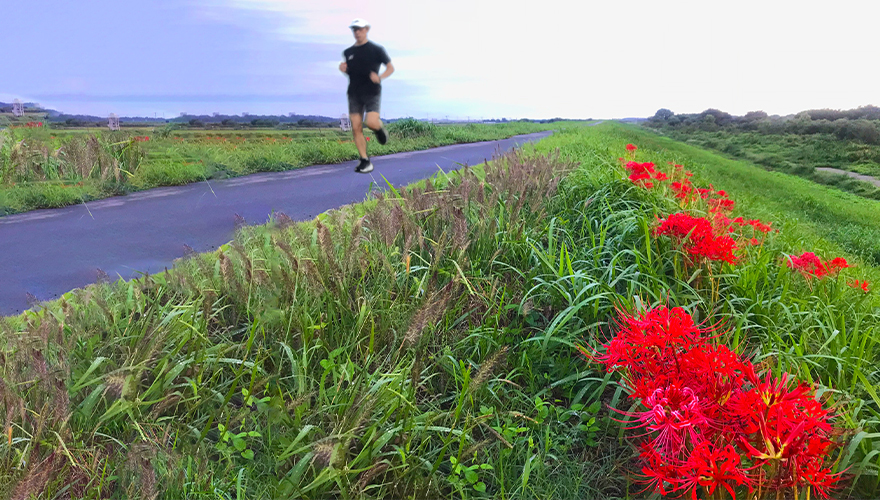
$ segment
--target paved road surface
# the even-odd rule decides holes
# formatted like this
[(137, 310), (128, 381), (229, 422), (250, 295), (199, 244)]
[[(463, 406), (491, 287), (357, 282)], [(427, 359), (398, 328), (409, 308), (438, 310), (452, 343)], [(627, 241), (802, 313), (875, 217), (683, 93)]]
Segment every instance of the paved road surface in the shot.
[(880, 179), (870, 176), (854, 172), (842, 170), (834, 168), (828, 167), (816, 167), (816, 170), (821, 171), (845, 175), (851, 177), (864, 181), (868, 182), (880, 188)]
[(497, 149), (508, 150), (521, 144), (548, 136), (550, 131), (503, 140), (441, 147), (424, 151), (400, 153), (374, 158), (375, 170), (369, 175), (353, 173), (354, 162), (336, 165), (322, 165), (278, 173), (256, 174), (238, 178), (151, 190), (59, 209), (39, 210), (0, 218), (0, 315), (18, 314), (28, 307), (27, 292), (42, 300), (51, 300), (70, 290), (95, 282), (99, 268), (114, 278), (130, 279), (142, 272), (157, 273), (184, 254), (184, 244), (199, 252), (209, 251), (233, 239), (236, 213), (250, 224), (264, 223), (273, 211), (282, 211), (295, 220), (307, 220), (327, 210), (364, 199), (372, 183), (385, 186), (382, 175), (398, 187), (437, 173), (461, 168), (459, 164), (475, 165), (489, 159)]

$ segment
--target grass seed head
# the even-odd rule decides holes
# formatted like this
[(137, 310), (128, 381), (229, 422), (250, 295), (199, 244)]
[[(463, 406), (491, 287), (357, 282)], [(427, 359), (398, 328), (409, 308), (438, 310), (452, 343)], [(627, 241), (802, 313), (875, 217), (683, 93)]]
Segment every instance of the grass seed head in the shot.
[(334, 452), (336, 447), (334, 442), (323, 441), (318, 443), (317, 443), (313, 449), (313, 463), (317, 464), (322, 467), (326, 467), (330, 465), (332, 461)]
[(497, 351), (482, 364), (471, 382), (470, 387), (470, 392), (476, 392), (492, 375), (494, 370), (504, 359), (508, 350), (508, 346), (504, 346)]

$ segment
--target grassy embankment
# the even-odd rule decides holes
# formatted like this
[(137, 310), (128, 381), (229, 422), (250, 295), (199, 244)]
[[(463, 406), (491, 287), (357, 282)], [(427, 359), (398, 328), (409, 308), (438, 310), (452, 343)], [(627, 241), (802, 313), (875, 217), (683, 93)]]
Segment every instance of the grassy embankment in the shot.
[[(161, 128), (148, 133), (127, 130), (95, 134), (39, 128), (35, 129), (8, 129), (0, 133), (0, 215), (42, 208), (59, 207), (160, 186), (169, 186), (269, 171), (283, 171), (314, 164), (337, 163), (356, 159), (358, 154), (349, 134), (334, 130), (193, 132)], [(437, 126), (412, 120), (402, 120), (388, 125), (392, 140), (384, 146), (371, 140), (368, 145), (371, 156), (426, 149), (443, 145), (501, 139), (515, 135), (559, 128), (559, 124), (510, 123), (493, 125)], [(138, 141), (138, 137), (150, 139)]]
[(872, 176), (880, 180), (880, 145), (863, 143), (853, 140), (841, 139), (830, 133), (799, 134), (789, 133), (766, 133), (722, 128), (713, 132), (690, 128), (686, 131), (667, 128), (663, 132), (673, 139), (720, 152), (730, 157), (747, 161), (774, 170), (798, 176), (871, 199), (880, 200), (880, 189), (870, 183), (841, 174), (816, 170), (821, 166)]
[[(560, 160), (540, 156), (510, 157), (483, 170), (476, 168), (297, 224), (281, 216), (270, 226), (243, 228), (229, 247), (182, 261), (168, 274), (90, 287), (3, 323), (1, 414), (6, 415), (9, 440), (0, 443), (1, 483), (7, 494), (43, 493), (44, 497), (237, 498), (280, 497), (339, 498), (616, 498), (634, 495), (625, 475), (639, 470), (605, 404), (627, 410), (616, 377), (588, 364), (574, 349), (580, 342), (596, 348), (612, 330), (616, 309), (681, 304), (699, 320), (724, 321), (728, 331), (719, 339), (773, 372), (787, 371), (829, 389), (841, 415), (837, 424), (854, 429), (836, 467), (858, 474), (856, 494), (875, 495), (878, 458), (877, 296), (848, 288), (843, 279), (811, 285), (781, 262), (782, 253), (805, 249), (835, 252), (840, 242), (820, 240), (825, 226), (811, 219), (797, 224), (790, 205), (759, 193), (798, 195), (788, 183), (815, 190), (824, 188), (735, 162), (628, 127), (608, 124), (566, 130), (536, 145), (536, 153), (562, 152)], [(650, 234), (656, 218), (680, 210), (675, 201), (631, 185), (616, 160), (627, 142), (638, 142), (640, 160), (674, 160), (734, 195), (741, 215), (770, 219), (783, 231), (743, 251), (744, 264), (715, 266), (711, 280), (680, 268), (681, 254)], [(878, 270), (862, 262), (844, 274), (877, 281)], [(828, 189), (811, 195), (834, 206)]]
[(875, 264), (880, 263), (880, 201), (870, 200), (851, 194), (828, 188), (782, 173), (762, 171), (747, 163), (723, 158), (718, 155), (643, 131), (631, 126), (627, 133), (632, 134), (635, 140), (646, 141), (656, 147), (668, 150), (671, 154), (689, 158), (694, 164), (694, 171), (703, 174), (712, 182), (735, 194), (740, 205), (760, 216), (779, 221), (797, 221), (796, 229), (786, 233), (803, 240), (802, 244), (793, 239), (791, 244), (803, 246), (816, 244), (830, 252), (842, 251), (862, 257)]

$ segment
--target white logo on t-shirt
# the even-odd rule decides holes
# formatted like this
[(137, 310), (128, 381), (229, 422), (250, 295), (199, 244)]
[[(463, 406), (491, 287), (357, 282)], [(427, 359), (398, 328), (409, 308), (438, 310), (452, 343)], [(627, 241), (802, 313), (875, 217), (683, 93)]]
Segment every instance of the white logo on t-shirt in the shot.
[(348, 58), (348, 60), (352, 60), (353, 59), (353, 55), (349, 55)]

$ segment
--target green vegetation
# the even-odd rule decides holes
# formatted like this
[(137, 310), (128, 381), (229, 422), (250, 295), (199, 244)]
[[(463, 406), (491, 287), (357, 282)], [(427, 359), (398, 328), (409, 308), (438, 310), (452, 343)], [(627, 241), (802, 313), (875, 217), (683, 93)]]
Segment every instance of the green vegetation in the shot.
[[(569, 127), (520, 154), (383, 195), (300, 224), (279, 213), (271, 225), (241, 228), (233, 242), (214, 253), (188, 256), (167, 273), (133, 281), (97, 284), (0, 323), (0, 415), (7, 415), (7, 439), (0, 441), (0, 491), (18, 498), (289, 498), (617, 498), (639, 496), (626, 478), (639, 470), (608, 405), (619, 408), (626, 397), (614, 377), (578, 356), (576, 345), (597, 348), (614, 329), (615, 310), (678, 304), (709, 325), (723, 320), (726, 332), (718, 339), (775, 373), (786, 371), (817, 385), (839, 406), (840, 424), (852, 430), (836, 469), (849, 469), (853, 486), (837, 496), (876, 497), (880, 422), (878, 359), (879, 297), (846, 287), (844, 278), (812, 285), (784, 265), (781, 255), (806, 249), (830, 255), (841, 243), (819, 240), (827, 226), (810, 218), (798, 225), (784, 200), (762, 197), (777, 189), (793, 199), (807, 190), (836, 210), (834, 192), (799, 179), (767, 172), (624, 125), (606, 124), (595, 127)], [(748, 249), (746, 264), (716, 266), (711, 276), (680, 268), (681, 254), (650, 233), (657, 217), (680, 210), (673, 200), (631, 185), (617, 161), (628, 141), (639, 144), (639, 161), (675, 161), (696, 172), (693, 183), (727, 189), (742, 215), (769, 219), (783, 231)], [(878, 282), (879, 270), (861, 261), (847, 276)], [(850, 196), (861, 211), (877, 209), (870, 201)]]
[(688, 167), (734, 195), (739, 205), (756, 216), (792, 226), (785, 234), (793, 246), (806, 246), (816, 244), (831, 252), (841, 251), (858, 256), (874, 264), (880, 263), (880, 203), (816, 184), (812, 182), (779, 172), (768, 172), (746, 162), (727, 159), (716, 154), (629, 126), (625, 131), (638, 143), (665, 150), (665, 158), (679, 163), (686, 162)]
[(645, 125), (674, 139), (705, 148), (721, 152), (733, 158), (746, 160), (769, 169), (799, 176), (871, 199), (880, 199), (880, 188), (870, 183), (841, 174), (818, 171), (817, 168), (824, 167), (859, 173), (880, 179), (880, 108), (869, 106), (847, 111), (823, 110), (805, 111), (793, 117), (769, 117), (764, 113), (755, 111), (740, 118), (711, 108), (699, 114), (677, 115), (668, 110), (661, 110)]
[[(0, 131), (0, 215), (42, 208), (59, 207), (155, 187), (181, 184), (269, 171), (282, 171), (314, 164), (337, 163), (357, 159), (357, 152), (349, 133), (328, 129), (288, 131), (269, 130), (265, 131), (217, 132), (180, 130), (173, 124), (150, 131), (126, 130), (118, 132), (59, 131), (43, 128), (19, 128)], [(369, 148), (371, 156), (406, 151), (421, 150), (444, 145), (500, 139), (522, 134), (558, 128), (558, 124), (514, 122), (494, 125), (436, 126), (412, 120), (401, 120), (387, 125), (392, 139), (386, 146), (370, 141)]]

